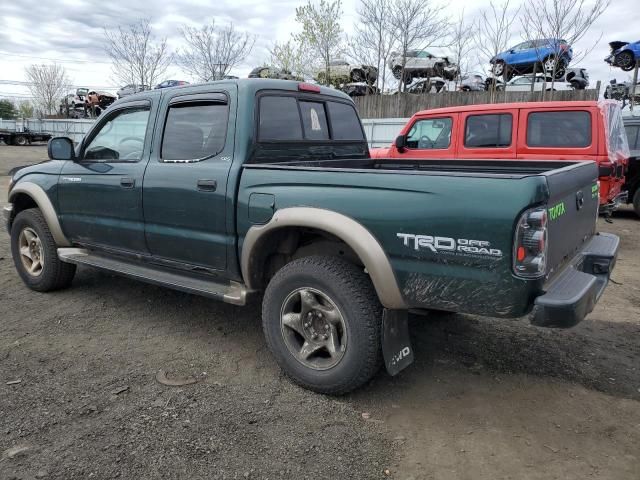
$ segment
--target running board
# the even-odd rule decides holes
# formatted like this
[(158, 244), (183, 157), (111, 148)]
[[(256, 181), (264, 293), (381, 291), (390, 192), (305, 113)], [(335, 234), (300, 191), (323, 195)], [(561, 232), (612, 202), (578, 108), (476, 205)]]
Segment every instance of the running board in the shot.
[(98, 255), (88, 250), (79, 248), (58, 248), (58, 257), (62, 262), (84, 265), (106, 270), (128, 277), (145, 282), (212, 298), (236, 305), (245, 305), (248, 291), (244, 285), (236, 282), (218, 283), (210, 279), (195, 278), (159, 267), (123, 261), (115, 258)]

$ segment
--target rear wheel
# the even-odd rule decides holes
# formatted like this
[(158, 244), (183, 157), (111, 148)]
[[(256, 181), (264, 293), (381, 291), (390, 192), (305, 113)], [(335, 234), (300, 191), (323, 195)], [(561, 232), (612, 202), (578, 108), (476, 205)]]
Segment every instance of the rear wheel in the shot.
[(28, 144), (28, 140), (26, 136), (22, 135), (16, 135), (14, 138), (13, 143), (16, 145), (21, 146), (25, 146)]
[(382, 309), (370, 279), (362, 269), (339, 258), (323, 256), (311, 256), (292, 261), (277, 272), (266, 289), (262, 307), (263, 327), (267, 344), (280, 367), (295, 383), (314, 391), (327, 394), (343, 394), (365, 384), (377, 372), (382, 362), (380, 337), (382, 314)]
[(624, 71), (630, 71), (634, 69), (635, 65), (635, 58), (632, 52), (627, 50), (622, 52), (618, 53), (615, 58), (615, 65), (622, 69)]
[(11, 227), (11, 247), (13, 260), (18, 273), (26, 285), (33, 290), (44, 292), (64, 288), (70, 285), (76, 270), (75, 265), (61, 262), (57, 255), (57, 248), (48, 226), (42, 214), (39, 209), (27, 209), (17, 215)]
[(399, 80), (401, 78), (402, 74), (402, 67), (398, 65), (398, 66), (393, 67), (392, 71), (393, 77)]
[(363, 71), (358, 69), (357, 69), (351, 72), (351, 79), (352, 81), (357, 83), (362, 82), (365, 80), (365, 75)]
[(491, 69), (494, 76), (498, 77), (503, 75), (504, 71), (505, 64), (501, 61), (497, 61), (497, 62), (493, 64), (492, 69)]

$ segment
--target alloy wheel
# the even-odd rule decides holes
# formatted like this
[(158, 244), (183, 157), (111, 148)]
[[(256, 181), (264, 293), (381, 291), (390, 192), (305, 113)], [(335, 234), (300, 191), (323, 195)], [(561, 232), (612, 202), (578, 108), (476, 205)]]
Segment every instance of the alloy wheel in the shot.
[(20, 258), (25, 269), (29, 275), (36, 277), (41, 275), (44, 267), (44, 259), (42, 243), (36, 232), (32, 228), (28, 227), (23, 229), (20, 234), (18, 243), (19, 247)]

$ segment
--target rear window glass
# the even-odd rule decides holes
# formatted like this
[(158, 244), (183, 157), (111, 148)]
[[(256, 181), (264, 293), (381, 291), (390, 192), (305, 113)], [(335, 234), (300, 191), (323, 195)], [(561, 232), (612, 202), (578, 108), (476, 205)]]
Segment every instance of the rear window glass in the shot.
[(591, 143), (591, 113), (584, 111), (560, 111), (556, 112), (533, 112), (528, 115), (527, 132), (527, 145), (530, 147), (549, 147), (582, 148), (589, 146)]
[(328, 102), (327, 104), (332, 127), (333, 140), (343, 140), (364, 141), (364, 136), (359, 119), (353, 106), (347, 104), (335, 102)]
[(259, 117), (259, 141), (307, 141), (314, 142), (331, 140), (364, 142), (365, 138), (360, 121), (353, 106), (348, 104), (326, 100), (314, 101), (310, 99), (287, 96), (268, 95), (260, 98)]
[(475, 115), (467, 117), (465, 132), (465, 147), (472, 148), (484, 148), (507, 147), (511, 145), (512, 131), (512, 114), (488, 114), (486, 115)]
[(260, 140), (273, 140), (294, 141), (303, 139), (302, 128), (296, 98), (292, 97), (278, 96), (263, 96), (260, 101), (259, 136)]
[(324, 105), (323, 103), (316, 102), (300, 101), (299, 104), (303, 122), (304, 130), (304, 138), (308, 140), (329, 140), (329, 134), (326, 115)]
[(166, 121), (162, 145), (161, 155), (163, 160), (196, 160), (215, 155), (221, 152), (224, 147), (225, 142), (228, 114), (228, 109), (226, 103), (184, 103), (170, 106)]

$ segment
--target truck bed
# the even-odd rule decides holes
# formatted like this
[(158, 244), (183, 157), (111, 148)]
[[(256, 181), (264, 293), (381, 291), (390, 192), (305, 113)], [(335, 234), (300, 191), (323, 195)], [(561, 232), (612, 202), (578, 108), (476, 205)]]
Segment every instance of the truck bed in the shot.
[(576, 168), (584, 162), (567, 161), (495, 160), (491, 159), (469, 160), (449, 159), (445, 160), (417, 159), (412, 160), (380, 159), (351, 159), (303, 160), (287, 162), (252, 164), (245, 165), (245, 167), (274, 168), (291, 169), (289, 168), (364, 171), (373, 171), (407, 173), (405, 172), (439, 175), (500, 176), (505, 176), (513, 178), (521, 178), (533, 175), (549, 175), (560, 170), (564, 171)]

